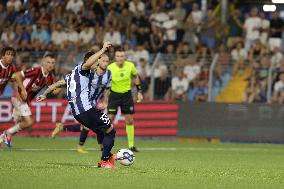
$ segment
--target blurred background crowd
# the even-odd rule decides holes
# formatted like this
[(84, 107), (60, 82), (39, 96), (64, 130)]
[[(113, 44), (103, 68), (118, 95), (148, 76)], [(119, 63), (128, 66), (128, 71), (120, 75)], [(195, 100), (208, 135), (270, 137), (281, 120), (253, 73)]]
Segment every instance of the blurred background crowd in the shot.
[[(142, 88), (146, 99), (153, 98), (157, 100), (203, 101), (261, 103), (284, 103), (284, 61), (283, 54), (284, 26), (280, 11), (269, 13), (263, 12), (261, 7), (250, 6), (243, 1), (233, 0), (228, 1), (225, 23), (222, 23), (221, 16), (222, 9), (220, 0), (208, 0), (206, 7), (202, 11), (202, 0), (108, 0), (104, 1), (99, 0), (0, 0), (0, 48), (10, 45), (17, 49), (16, 65), (23, 70), (40, 64), (39, 60), (46, 51), (56, 52), (58, 64), (55, 75), (59, 79), (82, 60), (82, 54), (91, 49), (97, 50), (104, 41), (110, 41), (115, 45), (123, 46), (129, 59), (135, 63), (142, 82)], [(8, 97), (11, 91), (7, 89), (4, 96)], [(215, 61), (215, 67), (211, 66)]]

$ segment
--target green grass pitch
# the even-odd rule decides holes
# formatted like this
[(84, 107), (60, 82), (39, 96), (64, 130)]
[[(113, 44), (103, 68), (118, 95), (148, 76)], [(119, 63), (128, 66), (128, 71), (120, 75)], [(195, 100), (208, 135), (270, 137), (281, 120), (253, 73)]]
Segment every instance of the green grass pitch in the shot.
[[(99, 169), (95, 167), (101, 153), (96, 148), (96, 140), (89, 138), (86, 148), (90, 148), (89, 154), (80, 154), (75, 150), (78, 138), (59, 138), (54, 140), (45, 138), (14, 137), (13, 143), (14, 147), (10, 149), (5, 148), (3, 152), (0, 152), (0, 189), (24, 188), (31, 189), (44, 189), (79, 188), (83, 189), (92, 188), (101, 189), (110, 188), (114, 189), (121, 188), (143, 189), (152, 188), (170, 189), (191, 188), (278, 188), (284, 188), (284, 145), (256, 144), (220, 144), (198, 143), (182, 143), (170, 141), (151, 141), (141, 140), (136, 143), (142, 152), (136, 153), (136, 160), (133, 166), (129, 167), (118, 166), (116, 169)], [(117, 139), (114, 150), (115, 151), (126, 146), (125, 139)]]

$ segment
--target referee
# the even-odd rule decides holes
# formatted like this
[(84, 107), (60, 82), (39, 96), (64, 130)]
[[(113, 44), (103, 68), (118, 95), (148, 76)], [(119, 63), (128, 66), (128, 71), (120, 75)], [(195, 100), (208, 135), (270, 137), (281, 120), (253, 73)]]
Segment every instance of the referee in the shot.
[(135, 111), (134, 108), (134, 104), (132, 95), (131, 90), (131, 83), (132, 79), (136, 86), (137, 92), (137, 103), (139, 103), (143, 100), (143, 96), (141, 90), (140, 80), (135, 66), (132, 62), (126, 60), (125, 50), (121, 47), (120, 47), (115, 50), (115, 61), (107, 67), (111, 72), (112, 78), (112, 82), (111, 89), (108, 101), (108, 117), (113, 121), (117, 113), (118, 106), (119, 108), (120, 106), (121, 112), (125, 116), (127, 139), (128, 137), (128, 145), (129, 149), (135, 152), (138, 152), (137, 148), (134, 145), (134, 124), (133, 115)]

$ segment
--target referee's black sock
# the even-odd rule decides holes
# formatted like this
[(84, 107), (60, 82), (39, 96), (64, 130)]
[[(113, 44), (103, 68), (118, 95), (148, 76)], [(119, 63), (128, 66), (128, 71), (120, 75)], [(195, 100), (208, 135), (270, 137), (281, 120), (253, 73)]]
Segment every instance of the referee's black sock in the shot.
[(101, 159), (105, 161), (109, 159), (111, 155), (111, 151), (113, 146), (114, 146), (114, 143), (116, 131), (113, 129), (110, 133), (106, 133), (103, 139), (103, 148), (102, 155)]
[(83, 146), (88, 136), (89, 130), (86, 130), (84, 127), (82, 131), (81, 131), (79, 143), (80, 146)]
[(71, 125), (67, 125), (63, 126), (63, 131), (74, 132), (81, 132), (81, 125), (79, 124), (75, 124)]

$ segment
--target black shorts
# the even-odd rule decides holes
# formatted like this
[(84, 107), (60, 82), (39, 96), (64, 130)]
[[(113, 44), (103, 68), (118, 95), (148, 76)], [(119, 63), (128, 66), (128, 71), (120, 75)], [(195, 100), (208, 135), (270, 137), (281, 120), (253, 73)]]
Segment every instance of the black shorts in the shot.
[(111, 121), (107, 116), (107, 115), (100, 110), (96, 109), (97, 108), (93, 108), (89, 110), (73, 117), (82, 124), (96, 133), (100, 132), (104, 132), (105, 133), (107, 129), (111, 127)]
[(108, 114), (116, 114), (117, 112), (118, 107), (122, 108), (121, 109), (121, 113), (124, 114), (134, 114), (135, 110), (134, 109), (134, 104), (132, 96), (131, 91), (129, 91), (125, 93), (118, 93), (111, 91), (109, 98), (108, 107)]

